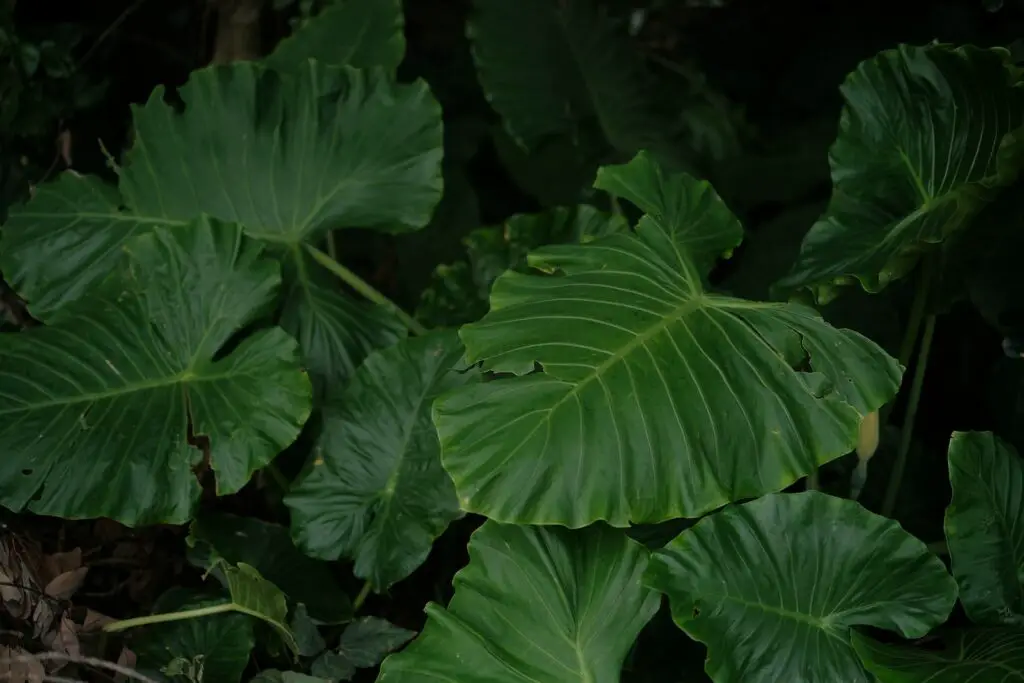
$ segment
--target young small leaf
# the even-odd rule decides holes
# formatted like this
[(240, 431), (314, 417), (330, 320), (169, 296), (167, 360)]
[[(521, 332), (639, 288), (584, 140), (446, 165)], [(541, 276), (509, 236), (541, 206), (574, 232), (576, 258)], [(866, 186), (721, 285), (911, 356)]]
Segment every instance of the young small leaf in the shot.
[(298, 654), (300, 650), (297, 642), (287, 622), (287, 603), (284, 594), (273, 584), (262, 577), (256, 569), (244, 563), (238, 563), (235, 567), (223, 566), (222, 569), (231, 598), (231, 603), (235, 610), (264, 621), (274, 628), (292, 651)]
[(340, 623), (352, 618), (352, 606), (348, 595), (337, 585), (332, 568), (328, 565), (304, 555), (293, 544), (287, 527), (255, 519), (220, 513), (202, 514), (191, 524), (188, 559), (206, 570), (223, 560), (231, 564), (243, 562), (256, 568), (264, 578), (278, 586), (292, 601), (304, 604), (313, 617), (325, 623)]
[(377, 666), (387, 654), (397, 649), (416, 636), (416, 632), (395, 626), (386, 620), (374, 617), (367, 617), (355, 621), (346, 628), (341, 637), (338, 652), (342, 654), (358, 668), (369, 668)]

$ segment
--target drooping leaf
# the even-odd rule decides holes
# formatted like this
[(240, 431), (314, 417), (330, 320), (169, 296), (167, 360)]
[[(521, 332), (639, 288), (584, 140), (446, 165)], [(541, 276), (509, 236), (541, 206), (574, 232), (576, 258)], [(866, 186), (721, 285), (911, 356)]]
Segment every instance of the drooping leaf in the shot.
[(430, 405), (439, 394), (475, 379), (476, 373), (456, 369), (464, 350), (454, 331), (438, 331), (369, 355), (345, 390), (329, 398), (324, 408), (324, 427), (308, 467), (294, 484), (284, 501), (291, 511), (292, 535), (303, 550), (314, 557), (332, 560), (344, 556), (355, 560), (354, 574), (369, 581), (380, 591), (411, 573), (426, 557), (435, 538), (461, 514), (451, 481), (441, 466), (437, 436), (430, 419)]
[(945, 620), (956, 601), (956, 585), (939, 559), (928, 552), (926, 545), (901, 529), (897, 523), (869, 512), (856, 503), (812, 491), (798, 494), (772, 494), (743, 505), (731, 506), (697, 523), (653, 556), (645, 577), (646, 583), (669, 596), (675, 622), (693, 638), (708, 646), (707, 672), (716, 683), (816, 683), (820, 681), (870, 683), (849, 643), (852, 626), (868, 625), (897, 631), (906, 637), (920, 637)]
[(528, 679), (537, 683), (616, 682), (626, 654), (640, 631), (658, 609), (659, 597), (641, 585), (641, 576), (648, 561), (648, 552), (619, 531), (600, 524), (575, 532), (563, 528), (510, 526), (489, 521), (473, 534), (469, 544), (470, 563), (454, 578), (455, 593), (447, 609), (434, 604), (427, 605), (428, 620), (420, 636), (401, 652), (387, 658), (381, 666), (379, 683), (407, 683), (448, 680), (464, 683), (520, 683)]
[(230, 595), (231, 605), (234, 610), (266, 622), (277, 632), (292, 652), (299, 654), (299, 647), (288, 624), (287, 617), (288, 610), (285, 595), (272, 583), (263, 578), (257, 570), (249, 565), (240, 562), (235, 566), (221, 566), (220, 570)]
[(831, 328), (813, 310), (793, 304), (761, 303), (712, 294), (704, 284), (714, 258), (738, 245), (743, 229), (708, 184), (683, 175), (667, 176), (643, 153), (627, 165), (603, 168), (597, 185), (625, 197), (647, 212), (633, 234), (612, 235), (581, 246), (552, 246), (530, 254), (530, 265), (556, 275), (506, 273), (493, 284), (490, 313), (479, 322), (461, 328), (469, 362), (482, 361), (484, 370), (524, 374), (539, 364), (543, 372), (469, 386), (440, 398), (434, 408), (444, 466), (454, 480), (462, 508), (502, 521), (583, 526), (600, 519), (617, 526), (699, 516), (725, 503), (779, 489), (853, 449), (862, 417), (894, 396), (902, 371), (896, 362), (856, 332)]
[(404, 21), (400, 0), (340, 0), (329, 5), (316, 16), (279, 43), (275, 49), (263, 62), (270, 68), (281, 71), (294, 71), (304, 67), (310, 58), (330, 66), (350, 66), (358, 68), (382, 67), (392, 76), (405, 55)]
[(643, 148), (665, 149), (671, 147), (664, 132), (671, 127), (671, 119), (662, 104), (666, 100), (655, 87), (623, 25), (611, 19), (591, 0), (565, 0), (557, 3), (544, 0), (474, 0), (475, 9), (468, 30), (479, 78), (489, 102), (503, 119), (508, 130), (527, 148), (534, 148), (552, 137), (568, 137), (596, 166), (611, 149), (630, 155)]
[[(252, 620), (248, 616), (238, 613), (223, 613), (202, 618), (182, 620), (146, 626), (133, 633), (131, 648), (138, 658), (138, 668), (145, 670), (161, 671), (176, 660), (193, 663), (195, 667), (202, 666), (203, 680), (233, 683), (240, 681), (255, 643)], [(173, 588), (158, 599), (153, 608), (155, 613), (180, 611), (204, 607), (220, 603), (221, 599), (191, 592), (181, 588)]]
[(528, 252), (540, 246), (555, 243), (585, 243), (604, 235), (626, 231), (629, 227), (623, 218), (606, 214), (588, 204), (574, 207), (558, 207), (540, 214), (520, 214), (512, 216), (501, 226), (480, 228), (469, 233), (463, 241), (467, 252), (467, 261), (437, 267), (430, 286), (423, 292), (417, 316), (431, 326), (458, 325), (479, 319), (487, 312), (487, 302), (493, 282), (503, 272), (510, 269), (525, 271)]
[(945, 529), (953, 572), (960, 588), (960, 598), (969, 617), (978, 624), (1024, 626), (1024, 462), (1013, 447), (988, 432), (958, 432), (953, 435), (948, 452), (949, 470), (953, 493), (945, 518)]
[(350, 680), (358, 668), (370, 668), (378, 666), (385, 656), (403, 645), (416, 636), (416, 632), (398, 627), (383, 619), (375, 617), (365, 617), (355, 621), (346, 628), (341, 637), (337, 650), (325, 653), (312, 663), (311, 668), (312, 673), (333, 680)]
[(423, 227), (440, 197), (442, 142), (440, 111), (424, 83), (393, 85), (379, 69), (330, 68), (311, 63), (295, 75), (282, 75), (255, 64), (242, 62), (198, 70), (178, 92), (186, 107), (180, 113), (164, 100), (164, 88), (158, 87), (145, 105), (132, 108), (136, 142), (119, 174), (122, 199), (95, 179), (64, 174), (55, 184), (44, 185), (26, 206), (13, 209), (4, 230), (3, 269), (18, 276), (10, 281), (21, 292), (23, 281), (35, 285), (26, 296), (52, 309), (107, 274), (120, 244), (151, 223), (170, 225), (194, 219), (203, 213), (242, 224), (249, 235), (284, 244), (292, 254), (303, 239), (318, 239), (329, 228), (387, 225), (391, 229)]
[(334, 578), (334, 570), (325, 563), (310, 558), (299, 551), (293, 544), (287, 527), (262, 521), (256, 518), (211, 513), (202, 515), (192, 522), (189, 539), (189, 560), (207, 570), (223, 559), (232, 564), (243, 562), (255, 568), (260, 574), (279, 588), (294, 602), (305, 604), (312, 616), (325, 623), (340, 623), (352, 617), (351, 603), (347, 595), (337, 584)]
[(840, 120), (838, 137), (830, 152), (834, 193), (827, 210), (805, 237), (798, 262), (778, 286), (788, 289), (808, 286), (822, 303), (835, 296), (835, 286), (857, 281), (869, 292), (878, 291), (913, 268), (922, 255), (969, 225), (974, 215), (995, 196), (994, 189), (1011, 183), (1020, 166), (1020, 127), (1024, 122), (1024, 88), (1006, 50), (936, 45), (921, 47), (900, 46), (863, 61), (841, 87), (846, 103)]
[(296, 438), (311, 409), (310, 379), (301, 371), (297, 345), (279, 327), (256, 331), (220, 358), (229, 340), (242, 327), (259, 318), (273, 303), (280, 281), (278, 264), (261, 257), (261, 246), (242, 235), (239, 227), (206, 219), (172, 229), (156, 228), (128, 243), (125, 276), (108, 298), (92, 300), (54, 325), (0, 338), (0, 439), (5, 447), (0, 469), (0, 501), (5, 507), (68, 518), (109, 517), (128, 525), (187, 522), (201, 495), (193, 467), (209, 465), (215, 473), (218, 494), (230, 494), (245, 486), (253, 472), (267, 464)]
[(884, 644), (857, 633), (853, 633), (852, 644), (864, 665), (877, 679), (879, 683), (957, 683), (989, 681), (1007, 683), (1024, 680), (1024, 631), (1016, 628), (981, 628), (955, 631), (941, 635), (942, 649), (937, 648), (933, 642), (926, 648)]

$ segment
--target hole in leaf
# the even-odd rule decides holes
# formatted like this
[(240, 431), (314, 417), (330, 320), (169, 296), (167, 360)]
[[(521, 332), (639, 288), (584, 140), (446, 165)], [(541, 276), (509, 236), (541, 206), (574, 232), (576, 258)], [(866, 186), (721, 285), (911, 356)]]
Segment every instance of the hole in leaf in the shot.
[(27, 468), (21, 470), (21, 474), (25, 476), (30, 476), (33, 474), (33, 470), (29, 468)]

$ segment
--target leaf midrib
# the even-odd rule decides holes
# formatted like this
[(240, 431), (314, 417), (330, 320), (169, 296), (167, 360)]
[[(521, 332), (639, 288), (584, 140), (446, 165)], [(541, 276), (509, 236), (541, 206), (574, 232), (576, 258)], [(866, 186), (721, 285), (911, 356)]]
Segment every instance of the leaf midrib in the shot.
[(23, 405), (10, 409), (0, 410), (0, 415), (8, 415), (31, 411), (98, 401), (114, 398), (138, 392), (172, 387), (182, 384), (194, 384), (243, 376), (249, 373), (221, 373), (213, 375), (197, 375), (189, 371), (182, 371), (172, 376), (150, 381), (124, 386), (112, 391), (86, 393), (66, 398)]
[(622, 361), (631, 353), (650, 339), (664, 331), (670, 325), (678, 321), (690, 313), (699, 309), (705, 305), (706, 299), (703, 293), (694, 293), (692, 297), (687, 299), (645, 331), (638, 334), (620, 349), (595, 368), (588, 376), (578, 382), (573, 383), (562, 380), (573, 387), (547, 410), (549, 418), (565, 401), (578, 395), (591, 382), (600, 378), (612, 366)]

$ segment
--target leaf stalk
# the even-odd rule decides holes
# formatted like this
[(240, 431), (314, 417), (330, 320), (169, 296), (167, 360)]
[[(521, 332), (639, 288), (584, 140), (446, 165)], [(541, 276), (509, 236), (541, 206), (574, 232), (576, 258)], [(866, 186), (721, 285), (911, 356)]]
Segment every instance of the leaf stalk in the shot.
[(322, 251), (307, 243), (303, 245), (315, 261), (338, 277), (368, 300), (386, 309), (396, 316), (411, 332), (417, 335), (425, 335), (429, 330), (393, 302), (352, 271), (341, 264)]

